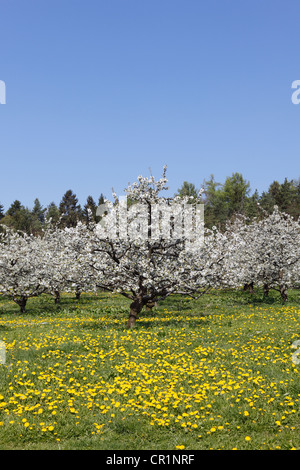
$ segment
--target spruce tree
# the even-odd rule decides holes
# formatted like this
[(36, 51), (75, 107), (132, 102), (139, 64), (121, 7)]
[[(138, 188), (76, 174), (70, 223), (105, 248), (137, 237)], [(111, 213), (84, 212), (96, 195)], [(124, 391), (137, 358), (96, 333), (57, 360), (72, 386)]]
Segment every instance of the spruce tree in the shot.
[(92, 196), (88, 196), (86, 204), (84, 205), (83, 216), (84, 219), (87, 224), (89, 220), (89, 209), (91, 212), (93, 222), (94, 221), (96, 221), (96, 215), (97, 207), (95, 202)]
[(78, 203), (78, 198), (77, 200), (76, 194), (74, 194), (72, 190), (68, 190), (64, 195), (60, 203), (59, 207), (59, 211), (61, 215), (61, 226), (68, 227), (75, 227), (82, 218), (82, 211), (81, 207)]
[(48, 222), (51, 218), (51, 223), (56, 224), (59, 220), (60, 216), (60, 212), (58, 208), (54, 202), (52, 202), (48, 205), (46, 215), (45, 217)]
[(34, 202), (34, 208), (33, 206), (32, 212), (33, 216), (37, 218), (37, 219), (42, 225), (45, 221), (45, 213), (47, 209), (42, 207), (38, 198), (36, 198)]

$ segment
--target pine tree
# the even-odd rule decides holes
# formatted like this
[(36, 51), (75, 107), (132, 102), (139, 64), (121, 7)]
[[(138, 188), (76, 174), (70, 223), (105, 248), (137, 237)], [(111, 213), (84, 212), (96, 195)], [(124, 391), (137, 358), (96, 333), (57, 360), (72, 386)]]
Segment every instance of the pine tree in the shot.
[[(101, 193), (98, 200), (98, 206), (103, 205), (105, 203), (105, 199), (106, 199), (104, 195), (102, 194), (104, 193)], [(101, 216), (97, 216), (96, 214), (95, 219), (95, 220), (98, 224), (102, 218)], [(96, 212), (97, 214), (97, 210), (96, 208)]]
[(104, 204), (105, 200), (105, 195), (104, 197), (103, 193), (101, 193), (98, 200), (98, 205)]
[(48, 222), (51, 218), (51, 221), (54, 225), (55, 224), (59, 221), (60, 216), (60, 212), (58, 208), (54, 202), (52, 202), (48, 205), (46, 215), (45, 217)]
[(92, 220), (96, 221), (96, 215), (97, 207), (95, 202), (92, 196), (88, 196), (86, 204), (84, 205), (83, 216), (86, 223), (88, 223), (89, 219), (89, 210), (91, 211), (92, 219)]
[(59, 211), (61, 215), (61, 226), (68, 227), (74, 227), (77, 225), (78, 221), (82, 219), (82, 211), (81, 207), (78, 203), (78, 199), (72, 190), (68, 190), (64, 195), (60, 203), (59, 207)]
[(37, 218), (40, 223), (43, 224), (45, 221), (45, 213), (47, 209), (42, 207), (38, 198), (36, 198), (34, 202), (34, 208), (33, 206), (32, 212), (33, 216)]
[(208, 181), (204, 180), (204, 200), (205, 214), (204, 221), (205, 219), (205, 224), (209, 229), (216, 225), (219, 229), (225, 227), (227, 216), (227, 207), (222, 188), (222, 184), (215, 181), (213, 173)]
[(14, 217), (18, 211), (20, 211), (23, 206), (19, 200), (15, 200), (11, 205), (7, 211), (7, 215)]
[(245, 204), (246, 200), (249, 195), (250, 189), (250, 183), (243, 178), (242, 174), (235, 172), (237, 173), (233, 173), (231, 177), (227, 177), (223, 186), (223, 191), (225, 200), (227, 204), (227, 208), (228, 212), (227, 217), (231, 217), (233, 214), (240, 213), (244, 213)]
[(194, 198), (194, 202), (195, 201), (199, 198), (198, 197), (199, 190), (197, 190), (194, 184), (186, 181), (185, 180), (181, 187), (175, 195), (175, 196), (184, 197), (188, 196), (189, 197)]

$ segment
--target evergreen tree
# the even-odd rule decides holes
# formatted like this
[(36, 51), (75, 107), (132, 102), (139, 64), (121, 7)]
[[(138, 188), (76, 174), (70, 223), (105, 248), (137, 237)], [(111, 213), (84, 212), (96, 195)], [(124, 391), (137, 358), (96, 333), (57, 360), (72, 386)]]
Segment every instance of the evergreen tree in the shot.
[(281, 185), (278, 181), (273, 181), (270, 185), (267, 192), (263, 192), (260, 201), (262, 208), (271, 214), (273, 210), (275, 205), (278, 206), (279, 210), (283, 211), (296, 218), (300, 217), (300, 184), (299, 180), (294, 180), (288, 181), (286, 177), (284, 181)]
[(42, 225), (45, 221), (45, 213), (47, 209), (42, 207), (38, 198), (36, 198), (34, 202), (34, 208), (33, 206), (32, 212), (33, 216), (37, 218), (37, 219)]
[(273, 197), (269, 191), (263, 191), (260, 197), (260, 204), (263, 210), (264, 210), (269, 214), (271, 214), (273, 210), (275, 203), (275, 201)]
[(86, 223), (88, 223), (89, 219), (89, 215), (88, 214), (89, 210), (91, 211), (92, 215), (92, 220), (95, 221), (96, 221), (96, 215), (97, 207), (95, 202), (92, 196), (88, 196), (86, 204), (84, 206), (83, 213), (83, 217)]
[(45, 217), (48, 222), (51, 218), (51, 222), (54, 224), (56, 224), (59, 220), (60, 216), (60, 212), (58, 208), (54, 202), (52, 202), (48, 205)]
[[(102, 194), (104, 193), (101, 193), (98, 200), (98, 206), (99, 206), (105, 203), (105, 199), (106, 199), (104, 195)], [(95, 219), (95, 221), (98, 223), (102, 218), (101, 216), (97, 216), (96, 214)], [(127, 202), (128, 204), (128, 200), (127, 198)], [(97, 210), (96, 208), (96, 212), (97, 214)]]
[(15, 230), (25, 232), (28, 234), (35, 234), (39, 232), (41, 227), (39, 222), (36, 217), (34, 217), (32, 213), (29, 209), (24, 207), (19, 201), (15, 201), (10, 207), (6, 213), (6, 215), (1, 219), (1, 223), (6, 225), (11, 228)]
[(17, 212), (20, 211), (23, 206), (19, 200), (15, 200), (8, 209), (6, 214), (10, 216), (14, 217)]
[(244, 213), (248, 218), (253, 219), (253, 218), (258, 216), (260, 213), (259, 204), (260, 206), (259, 200), (260, 200), (258, 191), (256, 189), (252, 196), (246, 198), (245, 200)]
[(288, 212), (290, 215), (297, 219), (300, 217), (300, 178), (297, 179), (299, 180), (292, 180), (293, 188), (294, 188), (293, 193), (293, 198), (290, 205), (289, 204)]
[(105, 200), (105, 195), (104, 197), (103, 193), (101, 193), (98, 200), (98, 205), (104, 204)]
[(0, 221), (4, 216), (4, 207), (0, 202)]
[(78, 221), (82, 219), (82, 212), (81, 207), (78, 203), (78, 199), (72, 190), (68, 190), (64, 195), (60, 203), (59, 207), (59, 211), (61, 215), (61, 226), (70, 227), (74, 227), (77, 225)]
[(249, 195), (250, 189), (250, 183), (243, 178), (242, 174), (238, 173), (233, 173), (231, 177), (227, 177), (224, 184), (223, 189), (224, 196), (227, 206), (227, 217), (231, 217), (233, 214), (240, 213), (244, 213), (245, 204), (246, 200)]
[(284, 181), (280, 186), (278, 206), (280, 210), (284, 212), (288, 212), (289, 211), (289, 207), (293, 204), (295, 195), (295, 188), (292, 181), (288, 181), (286, 177)]
[(205, 209), (204, 214), (205, 225), (209, 228), (216, 226), (220, 229), (225, 227), (227, 216), (227, 210), (226, 203), (223, 192), (221, 183), (216, 182), (213, 173), (208, 181), (204, 180), (204, 205)]
[(197, 201), (198, 197), (199, 190), (197, 190), (194, 184), (186, 181), (184, 181), (183, 185), (179, 188), (177, 193), (175, 193), (175, 196), (186, 197), (186, 196), (194, 198), (195, 201), (196, 199)]

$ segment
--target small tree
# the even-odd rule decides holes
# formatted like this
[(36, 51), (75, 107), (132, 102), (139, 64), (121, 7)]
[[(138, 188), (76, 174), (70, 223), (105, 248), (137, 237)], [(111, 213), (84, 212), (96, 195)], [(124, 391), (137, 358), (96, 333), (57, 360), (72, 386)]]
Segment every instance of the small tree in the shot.
[(283, 301), (286, 301), (288, 297), (288, 289), (299, 283), (300, 255), (300, 228), (299, 221), (295, 221), (289, 214), (281, 213), (276, 206), (273, 212), (267, 217), (265, 217), (261, 220), (254, 220), (250, 223), (246, 223), (245, 219), (239, 218), (228, 228), (227, 235), (230, 240), (231, 248), (231, 256), (228, 260), (228, 275), (232, 280), (235, 285), (255, 284), (263, 288), (266, 296), (271, 288), (279, 291)]
[(54, 202), (51, 202), (48, 206), (45, 214), (45, 218), (48, 223), (51, 219), (51, 223), (54, 224), (58, 223), (58, 222), (60, 218), (60, 212), (58, 208)]
[(45, 214), (47, 210), (46, 208), (43, 208), (38, 198), (36, 198), (34, 202), (34, 205), (32, 211), (33, 216), (37, 219), (41, 226), (45, 223)]
[(5, 295), (9, 296), (12, 300), (18, 304), (22, 313), (25, 312), (26, 305), (28, 298), (37, 296), (46, 291), (45, 274), (47, 271), (47, 261), (43, 244), (41, 238), (30, 235), (18, 233), (7, 227), (4, 233), (0, 233), (0, 292)]
[(59, 206), (59, 210), (61, 215), (60, 222), (61, 227), (75, 227), (78, 222), (82, 217), (82, 212), (81, 207), (78, 203), (78, 199), (72, 190), (68, 190), (64, 195), (61, 201)]
[(84, 206), (83, 213), (83, 217), (85, 222), (88, 223), (90, 220), (91, 214), (92, 216), (92, 220), (96, 221), (96, 216), (97, 206), (92, 196), (88, 196), (86, 204)]

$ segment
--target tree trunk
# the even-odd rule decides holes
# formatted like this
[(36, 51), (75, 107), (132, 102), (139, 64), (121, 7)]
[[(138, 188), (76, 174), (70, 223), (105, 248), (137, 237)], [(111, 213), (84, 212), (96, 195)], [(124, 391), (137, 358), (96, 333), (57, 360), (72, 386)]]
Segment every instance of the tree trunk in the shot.
[(250, 283), (245, 284), (243, 290), (246, 291), (248, 290), (250, 294), (253, 294), (254, 292), (254, 283), (252, 282)]
[(268, 284), (264, 284), (263, 288), (264, 290), (264, 296), (268, 297), (269, 293), (269, 286)]
[(60, 302), (60, 293), (59, 291), (55, 291), (54, 294), (55, 297), (54, 298), (55, 304), (59, 304)]
[(19, 305), (20, 309), (20, 311), (21, 313), (25, 313), (25, 310), (27, 301), (27, 297), (23, 296), (19, 299), (14, 301)]
[(280, 285), (280, 291), (281, 297), (284, 303), (287, 301), (288, 297), (287, 289), (286, 286), (282, 285)]
[(144, 303), (141, 296), (138, 296), (130, 305), (130, 312), (127, 325), (127, 328), (132, 328), (135, 326), (138, 315), (141, 311), (144, 305)]
[(76, 300), (80, 300), (80, 298), (81, 292), (79, 288), (76, 288), (76, 294), (75, 292)]

